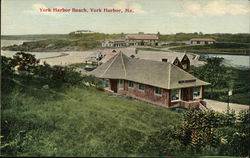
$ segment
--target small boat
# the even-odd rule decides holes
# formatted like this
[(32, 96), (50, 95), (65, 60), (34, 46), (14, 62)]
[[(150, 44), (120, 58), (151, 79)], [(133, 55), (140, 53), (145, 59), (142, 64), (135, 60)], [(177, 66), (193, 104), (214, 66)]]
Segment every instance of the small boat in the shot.
[(90, 64), (86, 65), (84, 69), (87, 71), (91, 71), (95, 69), (97, 66), (98, 65), (91, 65), (93, 64), (89, 65)]

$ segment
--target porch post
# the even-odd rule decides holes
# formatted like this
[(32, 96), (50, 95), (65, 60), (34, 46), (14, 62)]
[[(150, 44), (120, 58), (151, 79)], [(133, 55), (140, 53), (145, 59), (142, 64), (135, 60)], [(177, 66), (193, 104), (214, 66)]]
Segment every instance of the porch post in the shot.
[(169, 94), (168, 98), (169, 97), (168, 103), (168, 107), (172, 106), (171, 105), (171, 89), (167, 90), (169, 91), (168, 95)]
[(205, 91), (204, 92), (204, 87), (202, 85), (201, 89), (202, 87), (202, 98), (201, 96), (202, 100), (204, 99), (204, 95)]

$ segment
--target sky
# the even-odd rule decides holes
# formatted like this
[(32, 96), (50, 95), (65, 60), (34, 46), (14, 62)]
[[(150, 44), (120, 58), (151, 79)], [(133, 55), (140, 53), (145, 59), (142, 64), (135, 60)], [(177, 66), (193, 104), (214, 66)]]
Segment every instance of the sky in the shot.
[[(1, 35), (44, 34), (64, 34), (78, 30), (88, 30), (105, 33), (135, 33), (139, 32), (150, 33), (172, 34), (180, 32), (190, 33), (192, 32), (215, 33), (249, 33), (250, 25), (250, 0), (1, 0)], [(47, 8), (70, 9), (74, 8), (79, 9), (85, 8), (89, 11), (88, 13), (78, 12), (41, 12), (40, 9), (49, 9)], [(103, 11), (104, 8), (113, 9), (121, 9), (123, 13), (90, 12), (90, 8), (99, 9), (99, 8)], [(127, 8), (134, 11), (128, 14), (123, 11)]]

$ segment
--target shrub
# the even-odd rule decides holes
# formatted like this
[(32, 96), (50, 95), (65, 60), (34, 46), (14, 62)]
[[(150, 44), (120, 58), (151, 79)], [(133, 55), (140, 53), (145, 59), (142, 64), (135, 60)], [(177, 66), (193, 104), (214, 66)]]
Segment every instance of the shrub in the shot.
[(20, 71), (23, 71), (32, 72), (37, 65), (38, 65), (39, 61), (39, 60), (36, 59), (34, 55), (28, 53), (22, 52), (17, 52), (13, 57), (12, 61), (11, 59), (11, 65), (14, 67), (18, 67), (16, 68)]

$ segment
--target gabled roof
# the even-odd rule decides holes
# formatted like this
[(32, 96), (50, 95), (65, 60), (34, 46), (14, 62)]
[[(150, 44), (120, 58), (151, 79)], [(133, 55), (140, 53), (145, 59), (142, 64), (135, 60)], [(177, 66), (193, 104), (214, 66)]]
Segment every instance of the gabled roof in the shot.
[(149, 85), (166, 89), (172, 89), (190, 87), (200, 86), (205, 85), (209, 85), (209, 83), (203, 81), (196, 78), (190, 74), (176, 66), (168, 62), (162, 62), (130, 58), (125, 55), (121, 52), (120, 52), (105, 63), (101, 65), (90, 73), (95, 76), (100, 78), (117, 79), (123, 79), (141, 83)]
[(144, 35), (125, 35), (127, 36), (124, 38), (129, 39), (133, 40), (131, 39), (135, 40), (137, 39), (140, 40), (138, 39), (148, 40), (146, 39), (153, 40), (157, 40), (158, 38), (158, 36), (156, 35), (146, 35), (142, 34)]

